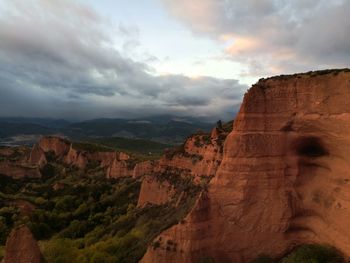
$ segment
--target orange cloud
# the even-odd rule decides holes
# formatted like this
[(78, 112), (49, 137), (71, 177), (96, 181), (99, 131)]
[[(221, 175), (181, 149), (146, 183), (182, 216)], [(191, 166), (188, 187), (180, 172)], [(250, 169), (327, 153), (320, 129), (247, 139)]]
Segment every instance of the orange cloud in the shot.
[[(225, 52), (231, 55), (237, 55), (250, 52), (255, 51), (261, 47), (262, 45), (261, 41), (259, 39), (251, 37), (237, 37), (233, 39), (233, 43), (226, 48)], [(221, 37), (224, 39), (229, 37), (228, 35), (225, 35)]]

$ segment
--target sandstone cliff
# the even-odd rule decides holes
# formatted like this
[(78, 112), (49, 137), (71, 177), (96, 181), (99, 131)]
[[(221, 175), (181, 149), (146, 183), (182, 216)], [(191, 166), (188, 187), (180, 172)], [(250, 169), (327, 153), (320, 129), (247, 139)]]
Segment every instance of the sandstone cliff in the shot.
[(47, 160), (45, 154), (45, 153), (42, 149), (38, 144), (35, 144), (32, 149), (28, 160), (30, 164), (37, 165), (40, 167), (43, 167), (46, 163), (47, 165)]
[[(233, 130), (225, 141), (223, 158), (219, 168), (210, 184), (208, 191), (202, 193), (195, 206), (183, 222), (167, 230), (155, 240), (162, 241), (158, 248), (150, 247), (141, 262), (195, 262), (203, 258), (211, 257), (217, 262), (248, 262), (263, 253), (277, 258), (301, 243), (328, 243), (340, 249), (346, 256), (350, 256), (350, 232), (347, 224), (350, 216), (350, 135), (350, 70), (338, 71), (325, 71), (262, 79), (248, 91), (235, 121)], [(166, 249), (165, 242), (176, 244), (176, 249)]]
[(2, 263), (40, 263), (44, 262), (43, 258), (38, 245), (32, 234), (27, 226), (22, 226), (18, 228), (13, 230), (12, 231), (7, 239), (5, 251), (5, 256)]
[(135, 165), (135, 164), (131, 159), (130, 161), (130, 156), (125, 153), (117, 153), (111, 164), (108, 166), (107, 171), (107, 178), (129, 177), (133, 176), (133, 172)]
[(31, 178), (40, 178), (41, 174), (39, 168), (35, 166), (33, 166), (26, 164), (20, 163), (16, 163), (5, 161), (4, 162), (0, 162), (0, 174), (1, 174), (17, 179), (26, 177)]
[(63, 138), (55, 136), (48, 136), (41, 138), (41, 139), (38, 144), (39, 148), (43, 150), (45, 152), (54, 152), (56, 156), (61, 157), (65, 156), (69, 151), (71, 144), (69, 141)]
[(148, 203), (155, 204), (164, 204), (171, 201), (171, 199), (173, 196), (175, 192), (172, 185), (168, 182), (167, 181), (161, 182), (156, 179), (158, 178), (148, 175), (150, 176), (147, 176), (143, 179), (140, 191), (138, 202), (138, 206), (143, 206)]
[(46, 160), (42, 159), (35, 153), (32, 155), (30, 155), (30, 150), (25, 147), (0, 147), (0, 174), (16, 178), (30, 177), (31, 178), (38, 178), (41, 176), (39, 168), (36, 164), (32, 163), (32, 160), (34, 160), (42, 165)]
[(169, 151), (159, 160), (154, 162), (141, 164), (135, 167), (134, 176), (145, 176), (142, 182), (138, 203), (138, 207), (147, 203), (156, 204), (162, 204), (170, 201), (179, 190), (174, 183), (177, 182), (176, 178), (180, 177), (184, 178), (189, 177), (197, 184), (201, 184), (203, 181), (207, 182), (214, 176), (221, 162), (223, 154), (223, 143), (228, 133), (225, 130), (214, 128), (211, 134), (198, 134), (190, 136), (183, 145)]
[(127, 153), (110, 151), (106, 152), (92, 151), (76, 148), (73, 143), (64, 138), (56, 136), (48, 136), (41, 139), (38, 144), (34, 145), (29, 159), (30, 163), (34, 164), (40, 167), (47, 163), (46, 162), (45, 154), (53, 153), (57, 159), (66, 165), (74, 166), (80, 169), (85, 169), (89, 166), (96, 166), (105, 169), (107, 178), (112, 178), (133, 176), (134, 170), (134, 159), (133, 161)]

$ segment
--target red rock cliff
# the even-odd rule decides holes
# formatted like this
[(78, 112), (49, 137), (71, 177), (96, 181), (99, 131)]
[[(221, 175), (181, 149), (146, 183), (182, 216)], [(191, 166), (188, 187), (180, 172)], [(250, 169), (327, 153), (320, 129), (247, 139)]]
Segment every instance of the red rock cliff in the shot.
[(138, 203), (138, 207), (147, 203), (158, 204), (162, 204), (171, 200), (177, 192), (173, 185), (165, 178), (171, 176), (192, 177), (195, 183), (200, 183), (202, 179), (208, 179), (214, 176), (221, 162), (223, 154), (223, 143), (227, 135), (226, 131), (215, 128), (211, 134), (199, 134), (189, 137), (183, 145), (166, 153), (160, 160), (151, 163), (149, 162), (141, 163), (134, 168), (134, 176), (145, 176), (142, 182)]
[(183, 222), (165, 231), (158, 239), (165, 241), (169, 239), (178, 245), (176, 251), (168, 251), (161, 245), (158, 249), (149, 248), (141, 262), (195, 262), (201, 258), (212, 257), (217, 262), (248, 262), (263, 253), (278, 257), (297, 245), (304, 243), (328, 243), (340, 249), (346, 256), (350, 256), (350, 232), (348, 226), (350, 212), (350, 72), (345, 70), (283, 76), (262, 80), (252, 87), (245, 96), (243, 103), (235, 121), (234, 128), (225, 142), (223, 159), (207, 193), (203, 193), (194, 208)]
[(45, 155), (43, 160), (36, 149), (32, 155), (30, 155), (30, 149), (26, 147), (0, 147), (0, 174), (2, 174), (16, 179), (26, 177), (33, 178), (37, 178), (41, 177), (39, 169), (39, 165), (36, 164), (44, 165), (46, 160)]
[(22, 226), (18, 228), (13, 230), (10, 234), (7, 240), (6, 245), (5, 252), (5, 256), (2, 263), (40, 263), (44, 262), (42, 255), (36, 241), (27, 226)]
[(39, 147), (45, 152), (53, 151), (58, 157), (62, 157), (66, 155), (68, 152), (70, 148), (71, 143), (67, 140), (63, 138), (54, 136), (45, 136), (47, 137), (43, 137), (39, 142)]

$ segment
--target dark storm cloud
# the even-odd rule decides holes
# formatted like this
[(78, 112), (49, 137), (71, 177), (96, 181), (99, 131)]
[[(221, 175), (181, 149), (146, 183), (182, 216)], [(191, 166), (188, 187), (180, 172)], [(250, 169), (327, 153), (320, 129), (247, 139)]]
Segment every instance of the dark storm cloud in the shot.
[[(75, 1), (61, 0), (54, 1), (36, 0), (21, 1), (15, 0), (0, 4), (0, 91), (1, 115), (42, 116), (80, 118), (111, 117), (130, 117), (147, 114), (169, 113), (182, 114), (220, 115), (232, 110), (233, 106), (247, 87), (234, 80), (223, 80), (206, 77), (195, 79), (180, 75), (155, 76), (150, 73), (153, 69), (146, 64), (135, 61), (128, 56), (128, 50), (140, 44), (138, 40), (138, 29), (120, 24), (116, 26), (103, 19), (91, 9)], [(116, 47), (114, 38), (118, 38), (121, 48)]]
[(243, 1), (237, 0), (180, 0), (176, 1), (168, 0), (161, 0), (172, 14), (188, 25), (196, 34), (205, 34), (216, 39), (233, 41), (226, 50), (228, 58), (248, 64), (250, 68), (250, 74), (259, 75), (298, 71), (322, 68), (341, 67), (349, 66), (350, 56), (350, 35), (347, 31), (350, 26), (350, 1), (344, 0), (327, 1), (323, 0), (299, 0), (295, 1), (281, 0), (247, 0)]

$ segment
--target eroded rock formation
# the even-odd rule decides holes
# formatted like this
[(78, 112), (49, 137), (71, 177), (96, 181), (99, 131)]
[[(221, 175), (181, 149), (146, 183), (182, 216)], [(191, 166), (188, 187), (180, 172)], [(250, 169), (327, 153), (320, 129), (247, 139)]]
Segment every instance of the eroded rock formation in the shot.
[(56, 157), (66, 165), (74, 166), (80, 169), (85, 169), (89, 165), (97, 166), (106, 169), (106, 178), (112, 178), (133, 176), (133, 171), (134, 165), (130, 165), (131, 161), (129, 161), (130, 157), (128, 154), (121, 152), (117, 152), (111, 151), (107, 152), (89, 151), (75, 148), (74, 144), (68, 141), (67, 139), (55, 136), (50, 136), (48, 137), (43, 137), (38, 144), (33, 146), (32, 152), (30, 158), (31, 162), (40, 166), (44, 162), (39, 153), (54, 153)]
[[(340, 249), (346, 256), (350, 256), (350, 232), (348, 226), (350, 215), (350, 79), (349, 69), (339, 71), (325, 71), (289, 76), (283, 76), (260, 80), (246, 95), (231, 132), (225, 142), (223, 158), (219, 168), (211, 182), (208, 191), (202, 193), (195, 206), (182, 223), (175, 225), (155, 239), (162, 242), (158, 248), (150, 247), (141, 262), (195, 262), (203, 258), (211, 257), (217, 262), (248, 262), (263, 253), (277, 258), (301, 243), (327, 243)], [(176, 245), (176, 249), (165, 249), (167, 240)]]
[[(30, 155), (30, 150), (25, 147), (0, 147), (0, 174), (9, 176), (15, 178), (24, 178), (22, 177), (38, 178), (41, 176), (39, 168), (36, 164), (33, 164), (31, 160), (35, 159), (39, 163), (44, 164), (45, 160), (40, 159), (36, 154)], [(27, 160), (29, 156), (29, 161)]]
[(44, 262), (43, 258), (38, 245), (32, 234), (29, 229), (25, 226), (18, 227), (20, 228), (12, 230), (6, 242), (5, 252), (5, 256), (2, 263), (40, 263)]
[(41, 176), (40, 170), (36, 167), (30, 166), (26, 164), (21, 164), (9, 162), (0, 162), (0, 174), (1, 174), (17, 179), (26, 177), (31, 178), (40, 178)]
[(177, 177), (191, 177), (195, 183), (200, 184), (202, 180), (207, 181), (211, 179), (215, 174), (221, 162), (223, 154), (223, 143), (228, 133), (227, 131), (214, 128), (211, 134), (198, 134), (190, 136), (183, 145), (170, 151), (164, 155), (161, 159), (157, 161), (142, 163), (135, 167), (134, 172), (134, 177), (145, 176), (142, 182), (138, 203), (141, 206), (147, 203), (156, 204), (162, 204), (170, 201), (174, 196), (177, 190), (174, 184)]
[(166, 181), (162, 182), (158, 181), (155, 177), (151, 176), (147, 176), (143, 179), (142, 183), (139, 196), (138, 203), (137, 205), (142, 207), (143, 206), (148, 203), (155, 204), (159, 204), (157, 205), (164, 204), (170, 202), (175, 192), (172, 185), (168, 182)]
[(124, 153), (120, 152), (122, 153), (117, 153), (111, 164), (108, 166), (107, 171), (107, 178), (129, 177), (133, 176), (133, 172), (135, 165), (128, 154)]
[(47, 165), (47, 160), (45, 154), (45, 153), (40, 147), (38, 144), (35, 144), (32, 149), (28, 160), (30, 164), (37, 165), (40, 167), (43, 167), (46, 163)]
[(61, 157), (63, 157), (69, 152), (71, 144), (69, 141), (61, 137), (55, 136), (48, 136), (41, 138), (38, 145), (40, 149), (41, 149), (45, 152), (54, 152), (56, 156)]

